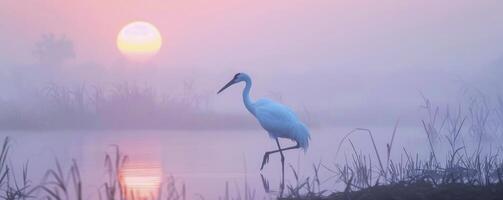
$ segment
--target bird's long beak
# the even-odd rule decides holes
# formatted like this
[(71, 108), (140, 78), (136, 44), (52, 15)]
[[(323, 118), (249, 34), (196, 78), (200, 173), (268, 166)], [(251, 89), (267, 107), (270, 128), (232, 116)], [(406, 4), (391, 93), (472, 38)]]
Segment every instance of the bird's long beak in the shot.
[(223, 87), (217, 92), (217, 94), (221, 93), (221, 92), (230, 86), (234, 84), (234, 79), (233, 79), (230, 81)]

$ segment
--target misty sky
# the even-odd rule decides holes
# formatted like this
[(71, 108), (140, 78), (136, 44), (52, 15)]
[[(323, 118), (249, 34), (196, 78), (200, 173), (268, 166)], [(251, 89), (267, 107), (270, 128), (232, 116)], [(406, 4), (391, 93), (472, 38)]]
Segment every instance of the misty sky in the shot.
[[(400, 0), (371, 1), (330, 0), (324, 1), (180, 1), (152, 0), (136, 1), (130, 0), (88, 1), (34, 0), (22, 3), (15, 0), (1, 0), (0, 5), (0, 62), (4, 85), (15, 84), (16, 78), (5, 78), (7, 69), (37, 64), (37, 60), (33, 53), (34, 46), (43, 34), (65, 35), (74, 43), (76, 57), (65, 64), (65, 77), (71, 82), (115, 81), (123, 79), (149, 84), (166, 93), (180, 89), (185, 81), (193, 81), (196, 90), (210, 97), (213, 109), (226, 112), (245, 113), (240, 97), (241, 87), (234, 86), (218, 97), (214, 93), (238, 72), (248, 72), (254, 80), (253, 97), (258, 98), (264, 96), (285, 102), (298, 110), (304, 107), (314, 113), (333, 113), (337, 120), (366, 116), (375, 117), (384, 116), (392, 121), (417, 109), (422, 102), (420, 92), (440, 102), (458, 98), (461, 87), (472, 87), (491, 92), (497, 91), (503, 84), (498, 75), (503, 73), (503, 1), (495, 0), (474, 1), (470, 0), (446, 1)], [(117, 34), (124, 25), (135, 20), (147, 21), (157, 26), (162, 35), (164, 42), (160, 52), (150, 63), (132, 66), (117, 49), (115, 43)], [(33, 74), (28, 70), (20, 72), (36, 78), (27, 79), (42, 82), (47, 74)], [(106, 68), (106, 76), (97, 72)]]

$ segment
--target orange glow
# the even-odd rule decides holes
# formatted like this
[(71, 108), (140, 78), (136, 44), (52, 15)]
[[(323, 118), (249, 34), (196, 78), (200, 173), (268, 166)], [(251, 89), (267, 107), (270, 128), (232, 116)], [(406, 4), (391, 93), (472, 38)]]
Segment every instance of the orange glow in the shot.
[(156, 197), (161, 183), (162, 175), (162, 171), (160, 165), (142, 164), (128, 164), (121, 170), (120, 174), (122, 182), (125, 187), (127, 192), (127, 196), (134, 194), (135, 198), (140, 199), (149, 199), (152, 197)]
[(161, 35), (157, 28), (153, 25), (147, 22), (137, 21), (128, 24), (122, 28), (117, 37), (117, 46), (121, 53), (122, 53), (130, 58), (135, 61), (145, 61), (149, 59), (155, 55), (160, 49), (162, 44), (162, 40)]

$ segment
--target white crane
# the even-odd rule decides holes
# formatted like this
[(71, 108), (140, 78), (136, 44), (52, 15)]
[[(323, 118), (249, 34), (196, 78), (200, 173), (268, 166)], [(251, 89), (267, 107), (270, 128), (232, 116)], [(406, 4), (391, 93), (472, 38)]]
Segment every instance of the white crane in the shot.
[[(262, 127), (266, 130), (271, 138), (275, 139), (278, 149), (278, 150), (269, 151), (265, 152), (260, 170), (262, 170), (264, 166), (269, 160), (269, 155), (279, 152), (281, 156), (282, 172), (282, 176), (284, 180), (284, 159), (283, 151), (300, 148), (306, 151), (309, 145), (310, 135), (308, 128), (302, 123), (291, 109), (284, 105), (268, 99), (260, 99), (254, 102), (251, 99), (249, 94), (252, 84), (250, 76), (244, 73), (237, 73), (232, 80), (227, 83), (223, 88), (218, 91), (218, 94), (230, 86), (240, 82), (245, 82), (245, 86), (242, 94), (243, 96), (243, 101), (246, 108), (258, 121)], [(278, 138), (286, 138), (294, 141), (298, 144), (294, 146), (288, 147), (282, 149), (278, 140)]]

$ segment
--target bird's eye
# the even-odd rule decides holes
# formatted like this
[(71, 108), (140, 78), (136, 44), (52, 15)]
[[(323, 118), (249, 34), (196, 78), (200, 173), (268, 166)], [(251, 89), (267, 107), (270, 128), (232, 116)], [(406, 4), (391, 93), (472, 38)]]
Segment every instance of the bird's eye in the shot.
[(239, 78), (237, 77), (241, 74), (239, 73), (237, 73), (236, 75), (235, 73), (234, 79)]

